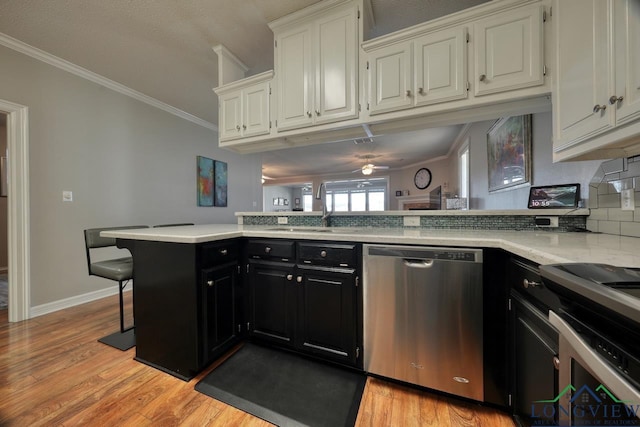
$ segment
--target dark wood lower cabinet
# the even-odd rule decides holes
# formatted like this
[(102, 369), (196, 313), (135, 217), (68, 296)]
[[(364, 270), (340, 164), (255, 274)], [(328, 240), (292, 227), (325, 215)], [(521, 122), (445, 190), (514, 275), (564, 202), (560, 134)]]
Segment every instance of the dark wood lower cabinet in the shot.
[(554, 413), (548, 412), (552, 417), (547, 417), (543, 412), (535, 409), (535, 401), (552, 398), (557, 395), (558, 385), (558, 372), (554, 365), (554, 359), (558, 353), (558, 338), (551, 335), (553, 331), (544, 326), (543, 318), (539, 318), (535, 308), (516, 296), (513, 297), (514, 305), (515, 360), (514, 373), (515, 379), (514, 400), (513, 404), (514, 412), (521, 425), (527, 426), (540, 425), (541, 421), (549, 425), (557, 425), (557, 403)]
[[(359, 351), (362, 326), (357, 317), (362, 314), (359, 305), (358, 268), (350, 268), (359, 258), (356, 245), (347, 245), (305, 244), (306, 254), (316, 248), (320, 259), (328, 259), (332, 262), (347, 264), (348, 268), (335, 266), (302, 264), (305, 260), (296, 259), (294, 250), (273, 256), (273, 241), (252, 240), (248, 245), (250, 258), (247, 262), (247, 281), (249, 300), (247, 305), (249, 334), (252, 338), (351, 366), (362, 367)], [(330, 257), (338, 251), (345, 254), (334, 261)]]
[(118, 246), (127, 248), (132, 252), (134, 263), (134, 312), (136, 328), (136, 360), (164, 371), (184, 380), (189, 380), (210, 363), (233, 346), (238, 338), (236, 320), (239, 295), (238, 274), (239, 248), (238, 241), (232, 240), (201, 244), (194, 244), (118, 239)]
[(228, 343), (235, 340), (239, 332), (236, 317), (236, 294), (238, 287), (238, 263), (232, 263), (217, 267), (202, 270), (203, 304), (203, 318), (204, 322), (203, 339), (204, 359), (209, 361), (215, 358), (217, 351)]
[(295, 290), (293, 278), (294, 266), (286, 263), (263, 261), (249, 261), (249, 271), (247, 276), (250, 300), (248, 305), (249, 317), (249, 331), (253, 336), (257, 336), (264, 340), (287, 345), (292, 343), (294, 331), (295, 313)]
[(355, 270), (349, 269), (298, 267), (296, 279), (300, 278), (298, 293), (298, 334), (297, 345), (305, 351), (348, 364), (355, 365), (357, 356), (356, 311), (356, 287), (357, 276)]

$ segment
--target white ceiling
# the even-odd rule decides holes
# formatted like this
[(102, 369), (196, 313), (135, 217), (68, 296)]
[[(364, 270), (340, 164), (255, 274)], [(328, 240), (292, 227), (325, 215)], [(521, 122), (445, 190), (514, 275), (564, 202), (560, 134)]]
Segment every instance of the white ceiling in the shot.
[[(220, 44), (224, 45), (249, 67), (248, 76), (273, 68), (273, 35), (267, 24), (271, 21), (317, 2), (315, 0), (0, 0), (0, 32), (110, 79), (211, 123), (217, 124), (217, 99), (211, 88), (217, 86), (217, 56), (210, 47)], [(366, 38), (377, 36), (482, 3), (487, 0), (364, 0), (370, 5), (375, 26)], [(336, 163), (345, 162), (353, 153), (344, 150), (343, 144), (322, 145), (322, 154), (335, 150), (341, 158)], [(387, 149), (396, 157), (380, 159), (390, 164), (400, 157), (421, 156), (413, 147), (404, 151)], [(447, 139), (452, 132), (436, 130), (421, 139), (435, 141), (438, 135)], [(287, 155), (275, 153), (264, 156), (267, 163)], [(325, 162), (324, 171), (331, 167), (331, 162)], [(382, 138), (379, 144), (392, 144)]]

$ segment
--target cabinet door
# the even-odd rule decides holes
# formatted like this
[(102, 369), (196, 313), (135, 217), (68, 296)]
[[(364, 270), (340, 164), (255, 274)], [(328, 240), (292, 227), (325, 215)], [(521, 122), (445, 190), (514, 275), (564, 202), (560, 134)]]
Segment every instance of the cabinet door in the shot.
[(266, 82), (248, 87), (242, 91), (243, 95), (242, 101), (243, 109), (243, 122), (242, 126), (243, 132), (243, 136), (246, 137), (265, 134), (269, 133), (270, 126), (269, 99), (270, 84)]
[(299, 285), (299, 302), (298, 312), (299, 324), (298, 328), (299, 336), (297, 345), (302, 347), (303, 351), (318, 354), (324, 357), (345, 363), (356, 364), (356, 358), (356, 278), (354, 270), (322, 268), (306, 268), (300, 267), (296, 278)]
[(219, 125), (220, 135), (220, 140), (229, 140), (239, 138), (241, 137), (242, 111), (241, 107), (242, 103), (241, 91), (238, 91), (219, 96), (219, 115), (220, 121)]
[(479, 21), (474, 25), (475, 43), (475, 71), (474, 92), (476, 96), (540, 85), (544, 83), (543, 68), (543, 39), (542, 16), (543, 11), (541, 6), (532, 6), (506, 12)]
[(278, 96), (277, 100), (278, 110), (278, 130), (286, 130), (311, 125), (313, 121), (312, 89), (314, 84), (312, 80), (312, 59), (311, 46), (312, 26), (308, 25), (281, 33), (276, 38), (276, 75)]
[(204, 290), (203, 307), (204, 337), (205, 360), (210, 361), (215, 355), (216, 351), (236, 337), (235, 300), (235, 295), (238, 277), (237, 270), (237, 264), (231, 264), (223, 267), (214, 268), (203, 271), (203, 284)]
[(542, 408), (536, 408), (535, 402), (544, 399), (551, 398), (557, 394), (558, 386), (558, 374), (554, 364), (554, 359), (557, 355), (557, 350), (552, 347), (557, 345), (557, 336), (555, 337), (556, 343), (553, 343), (553, 338), (546, 336), (542, 330), (538, 328), (529, 315), (531, 308), (526, 308), (517, 302), (515, 306), (514, 345), (515, 350), (514, 371), (515, 378), (514, 403), (514, 412), (520, 419), (524, 425), (557, 425), (558, 420), (556, 416), (558, 412), (557, 403), (554, 411), (549, 411), (545, 414)]
[(419, 38), (414, 41), (414, 76), (415, 104), (419, 106), (459, 99), (467, 98), (467, 46), (466, 39), (468, 30), (464, 27), (453, 30), (442, 31)]
[[(562, 0), (555, 3), (554, 16), (556, 35), (556, 86), (554, 91), (553, 108), (555, 133), (554, 150), (558, 150), (594, 136), (612, 127), (614, 123), (613, 108), (608, 107), (608, 99), (612, 94), (610, 85), (612, 81), (609, 45), (610, 28), (609, 24), (610, 14), (609, 2), (598, 0)], [(607, 107), (604, 111), (595, 107)]]
[(402, 43), (377, 50), (370, 55), (368, 63), (370, 70), (370, 113), (375, 114), (408, 108), (412, 106), (413, 102), (411, 88), (412, 83), (411, 74), (411, 43)]
[(293, 278), (294, 267), (289, 264), (270, 262), (256, 262), (250, 261), (249, 266), (250, 300), (249, 307), (250, 324), (249, 331), (253, 336), (276, 343), (288, 345), (293, 345), (293, 333), (295, 318), (295, 290)]
[(640, 54), (640, 3), (636, 0), (615, 0), (613, 4), (614, 8), (614, 50), (616, 73), (615, 79), (616, 83), (615, 91), (611, 96), (615, 99), (623, 98), (619, 101), (614, 101), (611, 108), (616, 110), (616, 124), (623, 124), (640, 118)]
[(355, 8), (351, 6), (347, 9), (331, 14), (320, 19), (316, 24), (314, 47), (317, 47), (315, 65), (315, 123), (317, 124), (357, 117), (358, 113), (357, 104), (357, 71), (358, 73), (357, 22)]

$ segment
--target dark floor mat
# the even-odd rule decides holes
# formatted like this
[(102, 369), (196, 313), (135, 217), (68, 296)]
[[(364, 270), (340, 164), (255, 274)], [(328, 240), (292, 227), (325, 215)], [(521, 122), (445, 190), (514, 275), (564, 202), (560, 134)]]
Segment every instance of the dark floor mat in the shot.
[(248, 343), (194, 386), (196, 390), (207, 395), (279, 426), (354, 426), (366, 379), (364, 374), (314, 361), (297, 355)]

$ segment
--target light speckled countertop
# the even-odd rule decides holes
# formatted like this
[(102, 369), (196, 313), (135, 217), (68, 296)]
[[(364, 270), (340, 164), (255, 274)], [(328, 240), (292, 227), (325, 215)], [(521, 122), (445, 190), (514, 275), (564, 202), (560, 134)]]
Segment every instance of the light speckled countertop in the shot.
[(183, 243), (198, 243), (242, 237), (283, 238), (371, 243), (500, 248), (540, 264), (575, 262), (587, 262), (611, 264), (619, 266), (640, 268), (640, 238), (627, 237), (592, 233), (562, 233), (539, 231), (450, 230), (396, 228), (330, 228), (326, 231), (318, 227), (260, 226), (246, 226), (230, 224), (210, 224), (202, 225), (102, 232), (102, 236), (138, 240), (144, 240)]

